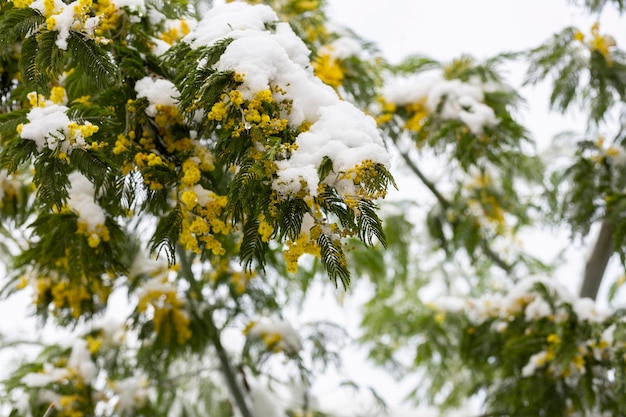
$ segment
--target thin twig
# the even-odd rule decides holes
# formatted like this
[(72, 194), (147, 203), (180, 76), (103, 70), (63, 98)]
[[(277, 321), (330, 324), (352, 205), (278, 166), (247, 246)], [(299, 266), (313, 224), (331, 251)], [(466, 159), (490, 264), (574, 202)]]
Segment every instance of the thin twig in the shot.
[[(409, 168), (422, 182), (431, 192), (435, 197), (444, 210), (450, 208), (452, 205), (439, 191), (433, 182), (428, 179), (421, 171), (417, 165), (413, 161), (406, 152), (400, 152), (400, 154)], [(485, 239), (481, 238), (480, 241), (480, 246), (484, 254), (494, 262), (499, 267), (507, 273), (511, 272), (512, 266), (506, 262), (495, 252), (493, 250)]]
[(54, 403), (51, 403), (44, 414), (43, 417), (51, 417), (52, 411), (53, 411), (55, 407), (54, 408)]

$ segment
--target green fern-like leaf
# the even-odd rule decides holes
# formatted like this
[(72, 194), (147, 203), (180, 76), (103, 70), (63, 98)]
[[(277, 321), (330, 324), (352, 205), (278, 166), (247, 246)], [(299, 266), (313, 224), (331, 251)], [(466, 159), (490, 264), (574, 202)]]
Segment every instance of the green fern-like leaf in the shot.
[(178, 178), (175, 171), (173, 171), (169, 166), (162, 164), (153, 166), (147, 167), (141, 171), (145, 178), (155, 181), (163, 185), (167, 188), (177, 184)]
[[(588, 8), (590, 12), (597, 13), (601, 12), (606, 5), (610, 3), (619, 10), (620, 13), (623, 13), (626, 9), (626, 1), (622, 0), (584, 0), (583, 3)], [(574, 3), (578, 3), (582, 0), (570, 0), (570, 2)]]
[(71, 163), (87, 178), (92, 182), (97, 193), (110, 176), (112, 164), (111, 162), (104, 159), (103, 155), (95, 151), (89, 151), (81, 149), (74, 149), (70, 156)]
[(68, 49), (71, 53), (72, 57), (77, 63), (92, 79), (95, 85), (99, 88), (109, 87), (116, 83), (118, 72), (116, 65), (96, 42), (86, 38), (78, 32), (70, 32), (68, 39)]
[(29, 140), (22, 140), (21, 138), (17, 138), (11, 141), (0, 153), (0, 167), (6, 168), (9, 173), (17, 170), (20, 165), (31, 157), (37, 150), (36, 142)]
[(37, 65), (38, 44), (35, 38), (31, 37), (32, 38), (27, 38), (23, 41), (21, 51), (21, 57), (19, 63), (19, 68), (22, 75), (22, 79), (26, 85), (40, 86), (44, 77), (41, 73), (41, 69)]
[(348, 288), (350, 281), (350, 274), (346, 266), (345, 256), (340, 246), (329, 236), (325, 234), (321, 234), (318, 239), (317, 242), (320, 248), (321, 259), (323, 265), (326, 270), (328, 275), (333, 282), (337, 285), (337, 280), (340, 280), (344, 288)]
[(259, 219), (250, 219), (244, 224), (243, 231), (243, 236), (240, 248), (240, 258), (246, 270), (251, 270), (254, 265), (258, 265), (260, 269), (264, 270), (264, 259), (265, 255), (268, 250), (268, 244), (262, 240), (261, 236), (258, 231), (259, 225)]
[(277, 217), (277, 221), (280, 231), (279, 235), (282, 240), (285, 236), (292, 240), (296, 240), (300, 236), (304, 214), (308, 212), (309, 208), (304, 200), (297, 198), (286, 200), (278, 204)]
[(359, 231), (359, 238), (366, 244), (371, 246), (374, 243), (372, 239), (376, 238), (385, 248), (387, 244), (382, 228), (381, 221), (376, 212), (376, 205), (369, 201), (361, 200), (358, 204), (359, 215), (357, 217), (357, 227)]
[(174, 264), (176, 255), (175, 250), (182, 226), (183, 216), (182, 210), (178, 207), (175, 207), (168, 215), (164, 216), (160, 219), (155, 232), (150, 241), (150, 249), (151, 253), (157, 253), (157, 255), (163, 250), (165, 251), (169, 264)]
[(12, 47), (14, 43), (33, 33), (40, 26), (45, 23), (46, 18), (37, 11), (29, 8), (12, 8), (5, 11), (3, 7), (0, 19), (0, 46), (7, 47)]
[(37, 38), (38, 44), (38, 52), (36, 60), (36, 64), (40, 69), (40, 73), (44, 76), (44, 80), (47, 82), (50, 80), (55, 79), (62, 73), (64, 64), (63, 53), (56, 45), (57, 33), (56, 31), (42, 32)]
[[(165, 60), (167, 66), (177, 69), (178, 75), (175, 82), (180, 92), (180, 107), (185, 108), (197, 103), (205, 110), (209, 110), (219, 100), (221, 95), (229, 85), (234, 83), (231, 72), (217, 72), (212, 68), (222, 55), (232, 40), (228, 39), (218, 42), (210, 47), (193, 50), (186, 42), (180, 42), (168, 51)], [(200, 67), (197, 62), (204, 62)]]
[(69, 184), (68, 176), (69, 172), (69, 166), (65, 161), (53, 156), (47, 152), (40, 155), (35, 162), (35, 174), (33, 180), (38, 187), (37, 195), (37, 199), (45, 208), (59, 207), (63, 206), (68, 197), (67, 188)]

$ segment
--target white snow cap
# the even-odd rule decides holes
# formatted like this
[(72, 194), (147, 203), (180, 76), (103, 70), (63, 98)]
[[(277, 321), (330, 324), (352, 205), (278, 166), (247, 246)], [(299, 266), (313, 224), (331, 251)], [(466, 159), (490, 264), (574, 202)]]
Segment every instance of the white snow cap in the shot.
[(183, 40), (188, 43), (194, 49), (203, 46), (210, 46), (220, 40), (228, 38), (237, 39), (244, 31), (264, 31), (266, 24), (276, 23), (279, 19), (275, 12), (268, 5), (261, 5), (251, 6), (243, 2), (233, 2), (218, 6), (213, 8), (206, 14), (196, 30), (186, 36)]
[(427, 105), (430, 112), (436, 111), (437, 107), (443, 102), (440, 115), (445, 119), (458, 119), (465, 123), (473, 134), (478, 134), (482, 133), (484, 127), (495, 126), (498, 122), (493, 109), (483, 103), (484, 99), (484, 94), (482, 89), (477, 86), (465, 83), (459, 80), (442, 81), (433, 87), (428, 96)]
[(39, 152), (46, 148), (53, 150), (59, 150), (69, 155), (74, 148), (87, 148), (83, 128), (95, 129), (93, 133), (99, 129), (88, 121), (80, 124), (72, 121), (67, 114), (69, 108), (64, 104), (67, 104), (67, 95), (63, 91), (63, 98), (57, 102), (46, 100), (35, 92), (30, 92), (28, 96), (30, 100), (36, 100), (38, 105), (30, 109), (27, 115), (28, 123), (21, 124), (18, 131), (21, 138), (34, 141)]
[(99, 17), (89, 17), (84, 21), (84, 25), (80, 20), (81, 16), (77, 16), (77, 10), (81, 10), (80, 0), (76, 0), (71, 3), (67, 4), (62, 0), (53, 0), (52, 16), (46, 16), (46, 8), (44, 0), (35, 0), (29, 6), (29, 8), (37, 10), (46, 17), (52, 17), (54, 20), (53, 30), (58, 31), (57, 37), (55, 43), (59, 49), (66, 50), (68, 45), (67, 40), (71, 30), (77, 30), (81, 31), (89, 36), (93, 36), (94, 32), (98, 25)]
[(63, 147), (69, 148), (66, 138), (69, 134), (69, 127), (70, 120), (66, 113), (68, 109), (65, 105), (51, 104), (45, 107), (35, 107), (30, 110), (27, 115), (29, 122), (24, 124), (20, 133), (21, 138), (32, 140), (37, 144), (37, 148), (40, 153), (45, 147), (54, 150), (61, 144), (63, 152), (67, 152)]
[(345, 59), (353, 56), (360, 57), (363, 55), (364, 51), (361, 45), (358, 41), (350, 37), (344, 36), (335, 40), (319, 49), (319, 55), (325, 55), (325, 54), (337, 59)]
[(523, 367), (522, 372), (522, 376), (528, 377), (534, 374), (537, 369), (542, 367), (546, 364), (546, 360), (548, 356), (547, 351), (541, 351), (532, 355), (530, 358), (528, 363)]
[(441, 106), (439, 115), (444, 119), (456, 119), (464, 122), (473, 134), (481, 134), (485, 127), (495, 126), (499, 122), (492, 108), (484, 104), (484, 92), (494, 90), (498, 84), (490, 83), (482, 84), (477, 81), (469, 83), (458, 80), (445, 80), (439, 71), (428, 71), (419, 74), (406, 77), (395, 77), (390, 79), (383, 90), (383, 96), (386, 101), (401, 106), (423, 101), (429, 112), (435, 112)]
[(45, 363), (42, 372), (34, 373), (28, 373), (21, 378), (21, 382), (28, 387), (43, 387), (51, 383), (61, 381), (70, 377), (71, 375), (70, 371), (65, 368), (56, 368), (47, 363)]
[[(474, 324), (480, 324), (487, 320), (496, 318), (507, 319), (512, 315), (523, 312), (526, 321), (536, 320), (553, 315), (558, 322), (567, 319), (567, 314), (562, 308), (563, 303), (571, 305), (579, 320), (584, 321), (599, 322), (606, 318), (606, 313), (598, 312), (592, 300), (585, 298), (581, 299), (572, 294), (566, 287), (550, 279), (531, 277), (520, 281), (504, 295), (498, 294), (485, 295), (479, 298), (447, 297), (442, 297), (430, 303), (438, 310), (457, 314), (464, 313)], [(542, 284), (554, 295), (556, 307), (554, 311), (535, 288), (535, 284)]]
[(302, 341), (300, 336), (296, 330), (287, 321), (279, 321), (271, 323), (255, 323), (248, 331), (248, 337), (262, 337), (270, 335), (278, 335), (279, 339), (276, 343), (277, 348), (286, 352), (287, 353), (296, 353), (302, 349)]
[[(276, 162), (279, 169), (277, 177), (273, 183), (273, 188), (283, 195), (287, 195), (298, 192), (302, 188), (301, 179), (305, 182), (312, 196), (316, 196), (319, 183), (317, 168), (321, 163), (324, 157), (329, 157), (333, 162), (333, 172), (345, 171), (366, 160), (370, 160), (388, 165), (389, 157), (385, 150), (374, 120), (357, 109), (349, 103), (342, 101), (337, 101), (334, 105), (323, 107), (319, 109), (320, 116), (317, 122), (312, 125), (309, 131), (299, 135), (296, 140), (297, 149), (293, 152), (290, 159)], [(333, 185), (333, 178), (330, 174), (323, 182)]]
[(171, 81), (147, 76), (136, 82), (135, 87), (138, 99), (143, 97), (147, 98), (150, 104), (146, 111), (149, 116), (154, 117), (157, 115), (157, 106), (173, 107), (177, 105), (177, 100), (179, 96), (179, 92)]
[(115, 7), (119, 9), (124, 7), (128, 8), (129, 11), (134, 12), (141, 14), (145, 14), (146, 8), (145, 0), (112, 0), (112, 2), (115, 6)]
[(79, 216), (79, 222), (87, 223), (89, 232), (96, 232), (98, 227), (104, 225), (106, 220), (105, 211), (95, 201), (95, 190), (93, 184), (83, 175), (79, 171), (74, 171), (68, 177), (71, 185), (68, 190), (69, 198), (66, 205)]
[[(305, 122), (312, 123), (309, 131), (299, 135), (296, 140), (297, 150), (293, 152), (290, 159), (278, 162), (278, 177), (272, 186), (283, 196), (300, 191), (303, 181), (312, 197), (317, 195), (318, 180), (317, 167), (325, 156), (332, 160), (335, 174), (352, 168), (366, 160), (388, 166), (389, 158), (373, 119), (359, 110), (350, 103), (342, 101), (333, 89), (314, 76), (309, 58), (310, 52), (302, 40), (298, 38), (287, 23), (277, 23), (277, 15), (267, 6), (242, 3), (230, 3), (213, 8), (190, 34), (182, 39), (193, 48), (212, 45), (219, 40), (228, 38), (233, 40), (213, 68), (220, 71), (233, 71), (243, 76), (243, 82), (238, 89), (246, 100), (252, 99), (256, 93), (277, 85), (285, 94), (273, 94), (276, 102), (291, 101), (291, 111), (283, 116), (291, 126), (297, 128)], [(266, 28), (274, 24), (274, 29)]]
[(433, 86), (444, 81), (440, 71), (428, 71), (422, 73), (406, 76), (398, 76), (390, 77), (385, 83), (382, 93), (383, 98), (388, 102), (395, 104), (399, 106), (403, 106), (423, 100), (427, 99), (429, 93)]
[(91, 383), (97, 374), (97, 370), (96, 366), (92, 360), (91, 355), (88, 349), (86, 340), (82, 339), (77, 339), (74, 343), (67, 364), (68, 369), (73, 369), (82, 379), (84, 383), (91, 384)]
[(149, 395), (148, 388), (148, 379), (143, 375), (135, 375), (130, 377), (112, 382), (112, 389), (117, 395), (117, 401), (116, 408), (122, 413), (128, 412), (145, 404)]
[(141, 248), (135, 256), (129, 270), (128, 277), (134, 278), (141, 274), (152, 275), (157, 275), (162, 276), (162, 273), (166, 272), (168, 265), (166, 260), (162, 258), (154, 258)]

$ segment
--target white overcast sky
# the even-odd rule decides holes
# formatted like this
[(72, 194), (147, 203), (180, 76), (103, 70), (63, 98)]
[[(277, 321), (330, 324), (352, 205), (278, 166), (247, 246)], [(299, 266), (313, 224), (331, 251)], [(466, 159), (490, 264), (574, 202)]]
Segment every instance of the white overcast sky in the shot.
[[(490, 57), (498, 53), (523, 50), (537, 46), (565, 27), (577, 26), (586, 34), (598, 17), (589, 14), (584, 8), (575, 6), (565, 0), (363, 0), (329, 0), (329, 13), (332, 19), (351, 28), (362, 37), (374, 41), (387, 59), (395, 63), (412, 54), (421, 54), (440, 60), (446, 61), (465, 53), (480, 59)], [(557, 133), (570, 128), (574, 120), (579, 120), (575, 127), (580, 127), (580, 118), (571, 117), (563, 120), (548, 112), (547, 89), (527, 89), (522, 91), (528, 102), (528, 111), (524, 116), (523, 122), (533, 133), (538, 143), (545, 144)], [(601, 32), (611, 34), (622, 49), (626, 44), (626, 20), (621, 18), (612, 8), (608, 7), (599, 17)], [(511, 82), (514, 87), (520, 87), (523, 74), (522, 66), (510, 68)]]
[[(597, 19), (580, 7), (576, 7), (564, 0), (389, 0), (385, 1), (371, 0), (329, 0), (329, 11), (332, 18), (353, 29), (365, 38), (375, 40), (388, 59), (396, 61), (411, 53), (421, 53), (440, 59), (449, 59), (466, 52), (480, 58), (487, 57), (503, 51), (519, 50), (537, 45), (557, 31), (569, 25), (580, 26), (584, 31)], [(625, 39), (625, 29), (617, 14), (607, 8), (600, 18), (601, 25), (619, 41)]]

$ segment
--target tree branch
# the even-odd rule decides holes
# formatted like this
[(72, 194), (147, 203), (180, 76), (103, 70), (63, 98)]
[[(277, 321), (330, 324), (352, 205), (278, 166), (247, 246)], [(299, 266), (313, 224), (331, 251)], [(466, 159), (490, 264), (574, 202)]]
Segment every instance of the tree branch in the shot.
[(437, 199), (443, 208), (446, 209), (451, 206), (450, 202), (439, 192), (434, 183), (429, 180), (421, 171), (409, 156), (403, 152), (399, 152), (407, 165), (413, 172), (433, 194)]
[(595, 245), (589, 258), (586, 263), (584, 275), (580, 293), (580, 297), (587, 297), (595, 300), (608, 263), (613, 253), (613, 238), (614, 226), (611, 220), (605, 218), (602, 222), (601, 227)]
[(209, 331), (209, 336), (216, 350), (226, 382), (233, 397), (241, 413), (242, 417), (252, 417), (240, 385), (237, 380), (235, 371), (230, 362), (228, 355), (221, 342), (219, 330), (217, 329), (211, 313), (206, 324)]
[[(221, 342), (220, 333), (213, 318), (213, 309), (207, 320), (202, 320), (194, 309), (192, 312), (206, 330), (215, 349), (220, 363), (221, 370), (224, 376), (229, 390), (235, 402), (241, 413), (241, 417), (253, 417), (249, 409), (240, 385), (237, 381), (236, 373), (231, 363), (227, 353)], [(194, 275), (187, 254), (183, 248), (177, 245), (177, 253), (181, 267), (181, 271), (185, 276), (193, 288), (197, 283), (194, 278)]]
[[(444, 210), (451, 207), (451, 203), (439, 192), (434, 183), (427, 178), (409, 156), (409, 155), (404, 152), (399, 152), (407, 165), (411, 170), (431, 192), (435, 197)], [(484, 254), (503, 270), (508, 273), (512, 271), (512, 266), (510, 265), (495, 253), (486, 240), (481, 238), (480, 241), (480, 246)]]

